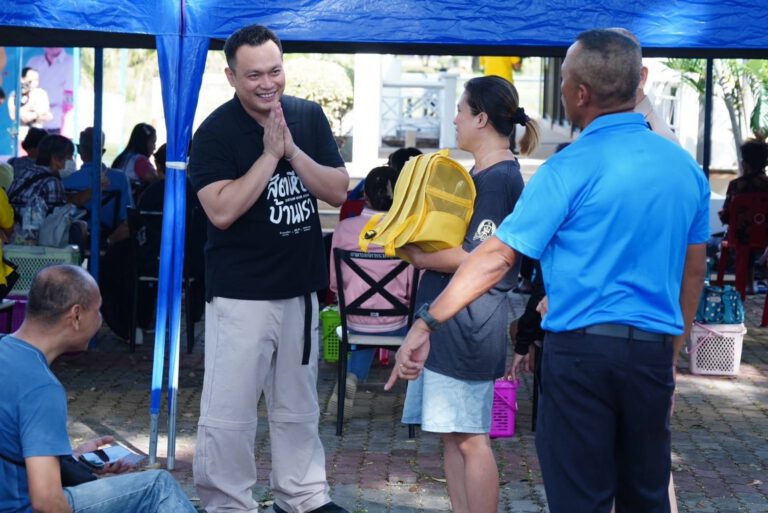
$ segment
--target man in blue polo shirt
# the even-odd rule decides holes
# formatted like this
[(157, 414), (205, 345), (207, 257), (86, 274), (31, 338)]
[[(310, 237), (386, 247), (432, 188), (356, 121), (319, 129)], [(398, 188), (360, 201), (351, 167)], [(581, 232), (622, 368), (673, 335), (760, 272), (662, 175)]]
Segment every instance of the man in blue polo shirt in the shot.
[(426, 309), (422, 309), (398, 355), (390, 383), (397, 377), (413, 379), (420, 373), (429, 350), (429, 333), (501, 279), (520, 253), (541, 261), (550, 308), (543, 322), (545, 337), (536, 441), (551, 513), (609, 512), (615, 498), (617, 512), (669, 513), (667, 490), (670, 468), (670, 408), (674, 385), (674, 363), (691, 325), (705, 275), (705, 244), (708, 237), (709, 183), (696, 162), (679, 146), (651, 132), (641, 114), (632, 113), (641, 67), (640, 47), (628, 37), (610, 30), (591, 30), (581, 34), (569, 49), (562, 67), (562, 97), (569, 120), (584, 130), (575, 142), (542, 165), (524, 191), (513, 212), (493, 236), (469, 255), (443, 293)]

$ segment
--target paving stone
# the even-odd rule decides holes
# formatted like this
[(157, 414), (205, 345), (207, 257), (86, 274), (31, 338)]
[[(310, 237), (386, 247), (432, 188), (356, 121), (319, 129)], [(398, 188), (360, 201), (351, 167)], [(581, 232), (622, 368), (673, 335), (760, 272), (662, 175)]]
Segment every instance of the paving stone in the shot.
[[(747, 330), (740, 375), (736, 378), (694, 376), (681, 369), (677, 377), (676, 410), (672, 418), (673, 467), (680, 513), (768, 513), (768, 432), (768, 330), (755, 325), (762, 315), (763, 296), (747, 297)], [(399, 422), (405, 386), (400, 382), (391, 393), (382, 390), (388, 371), (374, 367), (367, 383), (360, 384), (352, 414), (346, 419), (343, 438), (335, 436), (335, 418), (322, 416), (319, 429), (324, 446), (332, 497), (355, 513), (445, 512), (450, 508), (445, 484), (440, 436), (418, 431), (416, 439), (408, 439), (408, 428)], [(105, 328), (99, 333), (96, 349), (81, 355), (65, 355), (55, 362), (52, 368), (67, 390), (70, 434), (74, 442), (100, 434), (109, 434), (143, 452), (149, 449), (149, 379), (152, 369), (152, 344), (140, 346), (135, 354), (128, 354), (126, 345)], [(518, 395), (518, 414), (515, 438), (493, 440), (501, 481), (499, 512), (549, 512), (530, 425), (532, 376), (525, 374)], [(191, 468), (203, 375), (203, 322), (196, 326), (197, 341), (193, 355), (181, 354), (178, 396), (177, 445), (177, 469), (172, 473), (192, 499), (196, 499)], [(261, 402), (255, 452), (259, 477), (253, 496), (268, 509), (271, 498), (267, 482), (271, 468), (267, 417)], [(336, 365), (319, 363), (318, 395), (324, 405), (335, 382)], [(163, 406), (160, 420), (159, 461), (165, 464), (167, 418)], [(688, 365), (683, 356), (681, 366)]]
[(510, 502), (510, 510), (514, 512), (525, 513), (539, 513), (541, 509), (539, 505), (529, 500), (518, 500)]

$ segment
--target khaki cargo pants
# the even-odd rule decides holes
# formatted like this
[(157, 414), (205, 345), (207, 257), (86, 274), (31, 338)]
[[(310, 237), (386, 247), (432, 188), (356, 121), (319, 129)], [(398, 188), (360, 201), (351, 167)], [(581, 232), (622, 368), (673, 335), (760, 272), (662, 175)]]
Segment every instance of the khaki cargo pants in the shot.
[(254, 453), (258, 417), (257, 408), (260, 397), (264, 393), (269, 421), (272, 469), (270, 483), (275, 500), (284, 510), (299, 513), (314, 510), (330, 501), (326, 476), (324, 451), (318, 433), (319, 410), (317, 392), (318, 324), (316, 295), (311, 294), (311, 321), (307, 328), (312, 342), (307, 364), (301, 365), (305, 345), (305, 312), (308, 305), (303, 296), (284, 300), (262, 301), (239, 300), (216, 297), (206, 306), (205, 369), (196, 451), (193, 467), (195, 484), (206, 512), (258, 511), (258, 505), (252, 496), (252, 488), (257, 482), (257, 469)]

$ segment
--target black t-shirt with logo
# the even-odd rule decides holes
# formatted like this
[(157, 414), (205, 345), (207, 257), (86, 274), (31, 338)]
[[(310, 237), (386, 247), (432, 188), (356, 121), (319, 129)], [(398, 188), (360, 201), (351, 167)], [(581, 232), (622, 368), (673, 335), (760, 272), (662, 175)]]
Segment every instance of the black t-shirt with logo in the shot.
[[(492, 380), (503, 376), (505, 370), (509, 309), (507, 294), (516, 284), (519, 267), (518, 262), (498, 284), (461, 311), (430, 336), (431, 348), (425, 367), (433, 371), (458, 379), (471, 380)], [(473, 214), (462, 246), (468, 253), (493, 234), (501, 223), (512, 211), (524, 187), (519, 165), (516, 160), (500, 162), (472, 176), (477, 192)], [(417, 307), (424, 303), (433, 301), (447, 285), (453, 275), (428, 270), (423, 274), (417, 294)]]
[[(328, 284), (327, 267), (316, 200), (306, 188), (288, 161), (281, 159), (261, 196), (250, 209), (225, 230), (218, 229), (209, 222), (206, 249), (206, 299), (210, 301), (214, 297), (250, 300), (270, 300), (291, 298), (324, 288)], [(196, 192), (220, 180), (233, 180), (243, 176), (263, 152), (263, 129), (244, 109), (236, 96), (211, 113), (194, 135), (188, 172)], [(319, 164), (332, 167), (344, 166), (326, 117), (317, 103), (283, 95), (281, 102), (286, 121), (296, 145)]]

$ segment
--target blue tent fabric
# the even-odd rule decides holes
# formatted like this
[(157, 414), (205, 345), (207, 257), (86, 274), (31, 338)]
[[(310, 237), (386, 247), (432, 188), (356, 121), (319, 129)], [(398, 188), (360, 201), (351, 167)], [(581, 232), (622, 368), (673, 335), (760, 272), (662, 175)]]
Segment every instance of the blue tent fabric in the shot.
[[(168, 165), (166, 180), (170, 186), (165, 188), (164, 211), (163, 225), (156, 325), (156, 348), (162, 348), (169, 314), (171, 315), (171, 335), (172, 345), (178, 345), (181, 296), (181, 280), (184, 257), (184, 245), (186, 185), (186, 174), (179, 164), (186, 162), (188, 142), (191, 136), (191, 129), (199, 93), (209, 40), (205, 38), (185, 38), (177, 36), (158, 36), (157, 41), (160, 72), (163, 85), (163, 99), (168, 137), (167, 156)], [(154, 414), (159, 410), (159, 387), (162, 376), (156, 377), (157, 370), (162, 364), (164, 355), (156, 352), (151, 407)]]
[[(3, 2), (0, 11), (0, 26), (57, 29), (153, 35), (179, 34), (178, 17), (173, 14), (181, 2), (148, 0), (138, 0), (129, 2), (124, 0), (12, 0)], [(47, 43), (41, 40), (40, 47)]]
[(163, 103), (168, 135), (167, 150), (167, 164), (159, 280), (156, 318), (155, 351), (150, 410), (152, 415), (159, 414), (166, 321), (170, 321), (170, 343), (168, 387), (169, 419), (174, 426), (169, 431), (169, 468), (173, 467), (176, 407), (176, 395), (178, 380), (182, 277), (184, 264), (186, 205), (186, 169), (187, 150), (205, 64), (209, 42), (209, 38), (169, 36), (158, 36), (157, 41), (161, 80), (163, 84)]
[(590, 28), (620, 26), (633, 30), (645, 48), (740, 49), (768, 49), (768, 10), (763, 2), (739, 0), (591, 0), (487, 0), (480, 2), (461, 0), (391, 0), (384, 2), (365, 0), (285, 0), (278, 2), (266, 0), (187, 0), (187, 34), (223, 39), (242, 26), (258, 22), (275, 30), (284, 41), (313, 41), (355, 43), (398, 43), (488, 46), (542, 46), (567, 48), (579, 32)]
[[(457, 48), (457, 53), (467, 53), (461, 48), (504, 46), (566, 48), (580, 31), (593, 27), (623, 26), (637, 34), (644, 47), (651, 50), (657, 48), (699, 50), (768, 51), (768, 10), (763, 2), (747, 0), (544, 0), (389, 0), (383, 3), (364, 0), (215, 0), (133, 0), (10, 0), (0, 10), (0, 26), (75, 30), (141, 35), (178, 35), (182, 33), (179, 18), (183, 9), (184, 35), (223, 40), (240, 26), (259, 23), (272, 27), (285, 42), (332, 42), (348, 44), (372, 44), (449, 45)], [(14, 36), (12, 32), (0, 29), (0, 42)]]

